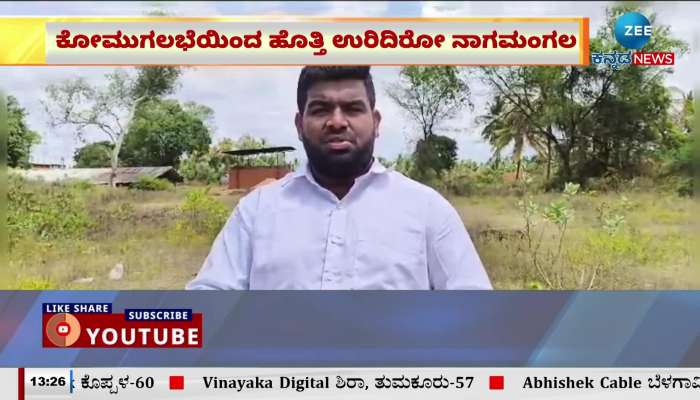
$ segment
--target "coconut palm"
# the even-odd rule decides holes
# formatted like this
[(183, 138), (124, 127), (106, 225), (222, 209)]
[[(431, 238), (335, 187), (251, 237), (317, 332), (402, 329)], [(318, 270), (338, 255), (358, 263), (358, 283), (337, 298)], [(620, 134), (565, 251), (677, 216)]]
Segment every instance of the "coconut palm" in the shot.
[(487, 123), (482, 131), (482, 137), (490, 143), (494, 150), (493, 158), (500, 159), (503, 150), (512, 144), (512, 159), (517, 164), (515, 180), (517, 181), (520, 177), (521, 166), (524, 150), (528, 147), (536, 151), (539, 156), (549, 158), (550, 156), (548, 147), (545, 139), (536, 131), (532, 129), (526, 115), (514, 106), (504, 102), (501, 98), (497, 98), (495, 103), (491, 107), (490, 111), (482, 121)]

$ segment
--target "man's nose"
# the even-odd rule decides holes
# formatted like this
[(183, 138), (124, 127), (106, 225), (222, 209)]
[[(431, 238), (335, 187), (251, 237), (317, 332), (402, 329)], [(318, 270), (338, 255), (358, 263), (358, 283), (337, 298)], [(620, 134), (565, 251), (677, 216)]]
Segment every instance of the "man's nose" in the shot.
[(339, 107), (334, 109), (334, 110), (329, 119), (326, 123), (327, 127), (335, 130), (339, 130), (344, 129), (348, 127), (348, 123), (347, 119), (345, 115)]

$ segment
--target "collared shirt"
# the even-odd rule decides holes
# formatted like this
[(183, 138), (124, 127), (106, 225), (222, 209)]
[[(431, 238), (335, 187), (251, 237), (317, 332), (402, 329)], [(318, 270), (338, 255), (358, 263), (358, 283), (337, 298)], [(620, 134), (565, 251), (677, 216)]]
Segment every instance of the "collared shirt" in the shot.
[(357, 179), (347, 195), (341, 200), (317, 183), (306, 164), (278, 181), (255, 190), (243, 197), (217, 237), (197, 277), (187, 284), (186, 289), (307, 289), (311, 290), (326, 289), (491, 289), (491, 284), (473, 244), (458, 213), (447, 200), (434, 190), (374, 161), (369, 171)]

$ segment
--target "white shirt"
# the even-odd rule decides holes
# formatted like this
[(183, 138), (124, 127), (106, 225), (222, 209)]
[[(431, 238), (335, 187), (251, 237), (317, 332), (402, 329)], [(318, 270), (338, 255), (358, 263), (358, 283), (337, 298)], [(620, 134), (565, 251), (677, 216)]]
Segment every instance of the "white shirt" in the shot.
[(309, 290), (328, 289), (492, 289), (491, 284), (480, 259), (459, 215), (449, 202), (434, 190), (374, 161), (369, 172), (358, 178), (342, 201), (315, 181), (306, 164), (278, 181), (255, 190), (242, 198), (216, 239), (197, 277), (187, 284), (186, 289), (305, 289)]

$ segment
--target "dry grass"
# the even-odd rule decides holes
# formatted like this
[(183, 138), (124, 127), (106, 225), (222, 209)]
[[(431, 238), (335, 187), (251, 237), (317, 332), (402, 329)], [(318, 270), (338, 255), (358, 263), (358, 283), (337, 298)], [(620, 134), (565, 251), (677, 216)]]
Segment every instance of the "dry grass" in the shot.
[[(180, 289), (196, 274), (209, 250), (213, 236), (175, 229), (180, 216), (178, 210), (192, 186), (179, 186), (172, 191), (147, 192), (99, 187), (85, 191), (89, 214), (96, 224), (84, 237), (77, 240), (59, 240), (47, 241), (29, 237), (17, 241), (10, 254), (9, 271), (12, 279), (1, 286), (8, 289)], [(630, 208), (626, 216), (626, 232), (609, 241), (597, 227), (597, 209), (602, 203), (613, 204), (621, 198), (619, 194), (581, 195), (574, 199), (575, 218), (570, 227), (561, 264), (550, 268), (564, 268), (573, 276), (590, 263), (605, 264), (597, 278), (595, 289), (700, 289), (700, 274), (693, 262), (696, 248), (693, 239), (692, 218), (696, 206), (691, 200), (651, 193), (628, 193)], [(517, 233), (523, 228), (524, 220), (517, 206), (517, 196), (488, 196), (454, 197), (449, 199), (462, 216), (496, 288), (507, 289), (544, 288), (543, 283), (530, 261), (525, 240)], [(242, 194), (215, 187), (208, 193), (232, 210)], [(108, 280), (109, 271), (118, 263), (125, 264), (125, 276), (120, 280)], [(542, 204), (556, 199), (557, 194), (540, 194), (534, 197)], [(556, 232), (551, 228), (545, 232), (545, 239)], [(91, 277), (91, 282), (79, 281)]]
[[(661, 289), (700, 289), (700, 269), (696, 266), (697, 245), (693, 223), (697, 205), (690, 199), (654, 193), (628, 193), (629, 208), (625, 215), (626, 221), (621, 232), (610, 237), (599, 227), (598, 210), (601, 204), (618, 204), (623, 194), (608, 194), (578, 195), (572, 202), (575, 216), (567, 231), (562, 259), (557, 265), (548, 265), (552, 269), (566, 270), (573, 282), (563, 286), (568, 289), (589, 289), (589, 279), (579, 286), (576, 278), (599, 268), (591, 288), (606, 290)], [(541, 275), (534, 267), (526, 240), (517, 233), (524, 230), (524, 218), (518, 210), (516, 197), (495, 197), (452, 198), (452, 202), (461, 214), (495, 286), (502, 289), (546, 288)], [(557, 231), (554, 226), (546, 226), (542, 248), (553, 248)], [(535, 195), (535, 202), (547, 204), (557, 196), (552, 194)], [(494, 231), (504, 234), (494, 235)]]

